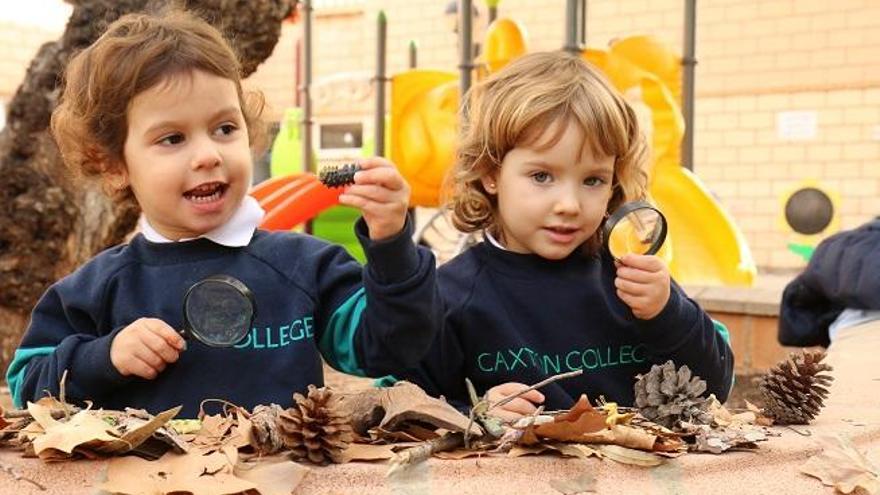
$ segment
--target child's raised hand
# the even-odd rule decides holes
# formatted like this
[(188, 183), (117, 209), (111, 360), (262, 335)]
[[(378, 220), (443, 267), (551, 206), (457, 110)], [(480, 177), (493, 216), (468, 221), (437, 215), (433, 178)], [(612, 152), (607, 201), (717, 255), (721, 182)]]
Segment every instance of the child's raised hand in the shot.
[(147, 379), (154, 379), (169, 364), (177, 361), (180, 353), (185, 347), (185, 342), (181, 335), (162, 320), (151, 318), (140, 318), (126, 327), (117, 334), (111, 344), (110, 355), (112, 364), (123, 375), (133, 375)]
[(399, 233), (405, 225), (410, 192), (410, 188), (393, 163), (380, 157), (376, 157), (358, 161), (362, 170), (354, 175), (354, 184), (338, 197), (341, 204), (359, 208), (369, 229), (369, 235), (372, 240), (380, 240), (389, 238)]
[[(543, 394), (536, 390), (532, 390), (524, 394), (499, 407), (489, 410), (487, 414), (499, 417), (506, 421), (514, 421), (520, 418), (534, 413), (537, 409), (536, 405), (544, 402), (545, 398)], [(491, 405), (510, 396), (515, 395), (528, 387), (528, 385), (516, 382), (508, 382), (495, 386), (488, 390), (486, 397)]]
[(662, 311), (670, 297), (670, 276), (667, 266), (661, 258), (651, 255), (626, 254), (620, 261), (617, 267), (617, 275), (615, 282), (618, 297), (629, 306), (636, 317), (645, 320), (652, 319)]

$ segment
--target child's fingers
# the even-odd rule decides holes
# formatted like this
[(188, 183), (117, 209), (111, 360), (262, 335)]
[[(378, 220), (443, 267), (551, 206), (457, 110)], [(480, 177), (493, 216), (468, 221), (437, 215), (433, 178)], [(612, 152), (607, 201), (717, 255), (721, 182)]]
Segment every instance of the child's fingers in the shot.
[(151, 331), (146, 333), (142, 339), (143, 344), (156, 355), (165, 363), (172, 363), (177, 361), (179, 357), (179, 350), (167, 341), (159, 334)]
[(375, 156), (373, 157), (364, 158), (356, 160), (356, 164), (363, 170), (369, 170), (377, 168), (381, 168), (385, 167), (396, 168), (393, 162), (387, 159), (382, 157)]
[(535, 404), (527, 400), (520, 397), (517, 397), (499, 408), (502, 409), (520, 414), (521, 415), (526, 415), (533, 414), (537, 409)]
[(130, 358), (127, 363), (127, 368), (128, 374), (151, 380), (156, 378), (160, 370), (157, 369), (146, 361), (135, 355)]
[(623, 266), (633, 268), (639, 270), (643, 270), (647, 272), (658, 272), (665, 269), (665, 264), (663, 260), (657, 256), (653, 255), (647, 255), (627, 254), (620, 259)]
[(641, 283), (643, 284), (652, 282), (658, 278), (658, 272), (655, 272), (629, 267), (625, 265), (617, 269), (616, 274), (618, 278), (637, 283)]
[(354, 177), (355, 183), (359, 185), (375, 184), (394, 191), (399, 191), (405, 188), (406, 184), (399, 172), (394, 167), (378, 167), (367, 170), (362, 170), (356, 173)]
[(512, 423), (523, 417), (523, 415), (515, 412), (509, 411), (501, 408), (497, 408), (488, 412), (488, 415), (493, 416), (499, 418), (508, 423)]
[(162, 320), (152, 318), (145, 320), (145, 323), (151, 332), (163, 339), (169, 346), (179, 351), (185, 349), (185, 342), (180, 333), (175, 330)]
[(639, 283), (624, 279), (618, 276), (614, 281), (616, 289), (631, 296), (642, 296), (648, 293), (650, 290), (651, 284)]
[(371, 185), (355, 185), (348, 188), (343, 195), (348, 196), (359, 196), (365, 199), (380, 203), (387, 203), (395, 199), (395, 194), (385, 187), (369, 184)]

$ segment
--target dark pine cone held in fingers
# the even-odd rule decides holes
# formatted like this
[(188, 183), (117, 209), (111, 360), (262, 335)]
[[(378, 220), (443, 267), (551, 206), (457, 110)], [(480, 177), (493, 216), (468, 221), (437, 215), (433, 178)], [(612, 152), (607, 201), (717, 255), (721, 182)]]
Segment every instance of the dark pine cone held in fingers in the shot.
[(362, 169), (358, 164), (346, 164), (337, 167), (333, 166), (327, 166), (322, 169), (319, 174), (319, 179), (326, 187), (341, 187), (354, 184), (354, 174)]

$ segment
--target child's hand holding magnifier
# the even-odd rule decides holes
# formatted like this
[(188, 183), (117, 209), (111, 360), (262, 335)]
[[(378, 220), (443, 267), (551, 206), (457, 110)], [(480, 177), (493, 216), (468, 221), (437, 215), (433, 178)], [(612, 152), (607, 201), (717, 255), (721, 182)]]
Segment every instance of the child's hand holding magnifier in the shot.
[(636, 201), (623, 205), (607, 219), (604, 229), (604, 241), (605, 247), (615, 260), (617, 267), (617, 275), (615, 282), (618, 297), (630, 307), (637, 318), (647, 320), (656, 317), (666, 305), (670, 296), (670, 276), (668, 268), (662, 259), (654, 255), (665, 241), (667, 226), (665, 218), (660, 211), (644, 201)]

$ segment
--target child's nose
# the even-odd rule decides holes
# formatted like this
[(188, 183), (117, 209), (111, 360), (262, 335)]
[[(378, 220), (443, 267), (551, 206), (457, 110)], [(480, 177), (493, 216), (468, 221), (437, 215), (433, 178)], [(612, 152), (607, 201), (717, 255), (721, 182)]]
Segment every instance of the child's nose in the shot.
[(579, 213), (581, 208), (580, 202), (576, 192), (566, 191), (560, 194), (554, 206), (555, 213), (560, 214), (566, 214), (570, 215)]
[(205, 139), (196, 145), (192, 159), (192, 169), (207, 168), (212, 168), (218, 166), (221, 162), (222, 158), (216, 145), (210, 140)]

